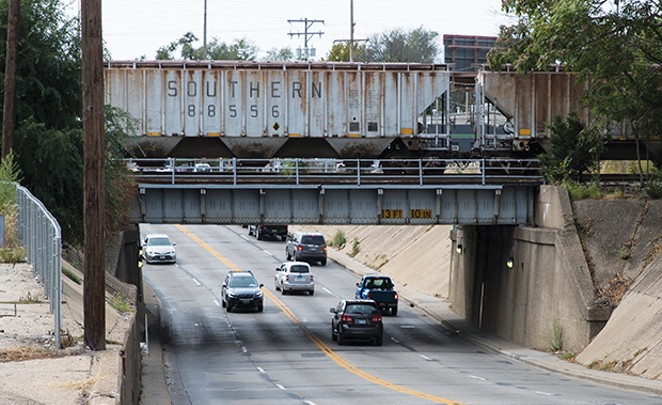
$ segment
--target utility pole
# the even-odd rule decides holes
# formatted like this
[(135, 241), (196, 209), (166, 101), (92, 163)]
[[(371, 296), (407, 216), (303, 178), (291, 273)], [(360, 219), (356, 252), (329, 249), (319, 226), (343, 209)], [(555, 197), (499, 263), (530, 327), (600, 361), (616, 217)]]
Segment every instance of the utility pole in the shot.
[(203, 34), (203, 60), (207, 60), (207, 8), (207, 0), (204, 0), (204, 13)]
[(296, 35), (297, 37), (304, 36), (304, 51), (307, 59), (309, 52), (308, 41), (311, 36), (316, 35), (322, 36), (325, 33), (321, 31), (315, 32), (311, 32), (307, 31), (312, 27), (312, 25), (316, 23), (320, 23), (324, 24), (324, 20), (311, 20), (304, 18), (305, 19), (293, 20), (288, 20), (288, 23), (304, 23), (304, 33), (299, 32), (293, 33), (291, 32), (287, 34), (291, 37)]
[(360, 42), (358, 41), (365, 42), (369, 40), (365, 39), (354, 39), (354, 28), (356, 24), (354, 21), (353, 12), (353, 0), (350, 0), (350, 39), (348, 40), (345, 39), (341, 40), (334, 40), (334, 43), (341, 42), (349, 42), (349, 62), (353, 62), (353, 58), (354, 42)]
[(3, 117), (1, 158), (3, 159), (13, 147), (13, 140), (15, 121), (16, 82), (17, 62), (17, 45), (19, 41), (20, 0), (9, 0), (8, 15), (5, 74), (4, 87), (4, 100)]
[(105, 305), (105, 237), (104, 232), (105, 214), (104, 151), (104, 103), (101, 0), (86, 0), (81, 2), (82, 50), (83, 121), (84, 141), (84, 342), (92, 350), (106, 350), (105, 327), (106, 322)]

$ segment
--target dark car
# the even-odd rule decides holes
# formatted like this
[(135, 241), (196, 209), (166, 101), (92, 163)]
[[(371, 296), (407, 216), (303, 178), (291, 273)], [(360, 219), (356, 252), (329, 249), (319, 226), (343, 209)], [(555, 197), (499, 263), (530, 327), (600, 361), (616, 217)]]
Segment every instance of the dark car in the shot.
[(323, 234), (311, 232), (297, 232), (288, 236), (286, 244), (286, 259), (289, 260), (311, 262), (319, 262), (322, 266), (326, 265), (327, 259), (327, 246)]
[(280, 240), (285, 240), (287, 236), (288, 232), (288, 225), (280, 225), (258, 224), (248, 225), (248, 231), (249, 235), (255, 236), (258, 240), (262, 240), (266, 237), (276, 238)]
[(264, 296), (262, 290), (263, 284), (259, 284), (251, 271), (230, 271), (226, 276), (221, 289), (221, 301), (222, 307), (226, 308), (227, 312), (231, 312), (235, 308), (245, 307), (254, 308), (259, 312), (263, 312), (263, 304)]
[(330, 312), (334, 314), (331, 321), (331, 336), (333, 341), (337, 341), (338, 345), (343, 345), (347, 339), (365, 339), (373, 341), (376, 346), (382, 346), (383, 327), (381, 311), (376, 302), (372, 300), (341, 300), (335, 308), (331, 308)]

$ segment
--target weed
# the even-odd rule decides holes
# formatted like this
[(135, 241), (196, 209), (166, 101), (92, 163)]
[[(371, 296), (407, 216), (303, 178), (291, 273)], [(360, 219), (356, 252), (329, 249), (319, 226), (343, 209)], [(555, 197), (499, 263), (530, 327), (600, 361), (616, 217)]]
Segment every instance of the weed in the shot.
[(562, 352), (558, 357), (559, 359), (567, 361), (574, 359), (575, 355), (575, 353), (571, 352)]
[(131, 313), (135, 312), (135, 308), (133, 306), (129, 301), (128, 298), (119, 293), (114, 293), (110, 300), (110, 305), (120, 313)]
[(26, 252), (25, 248), (21, 247), (14, 248), (0, 248), (0, 263), (9, 263), (13, 264), (27, 261), (26, 260)]
[(26, 304), (39, 303), (42, 301), (41, 300), (38, 296), (34, 295), (29, 291), (28, 290), (26, 297), (19, 297), (19, 299), (17, 303), (22, 304)]
[(77, 284), (80, 285), (82, 281), (80, 277), (72, 270), (67, 268), (63, 268), (62, 273)]
[(355, 237), (352, 241), (352, 248), (350, 254), (349, 254), (351, 257), (355, 257), (360, 251), (360, 241), (356, 238)]
[(647, 350), (647, 347), (640, 349), (634, 353), (633, 358), (635, 358), (639, 356), (641, 354)]
[(346, 243), (346, 237), (344, 231), (340, 230), (337, 230), (337, 231), (331, 240), (331, 246), (335, 247), (338, 249), (342, 249)]
[(562, 350), (563, 346), (563, 329), (558, 320), (554, 320), (552, 326), (552, 331), (551, 338), (549, 346), (550, 351), (555, 352)]
[(593, 199), (602, 199), (602, 192), (597, 184), (593, 183), (586, 185), (574, 182), (566, 182), (564, 184), (567, 189), (570, 196), (572, 200)]

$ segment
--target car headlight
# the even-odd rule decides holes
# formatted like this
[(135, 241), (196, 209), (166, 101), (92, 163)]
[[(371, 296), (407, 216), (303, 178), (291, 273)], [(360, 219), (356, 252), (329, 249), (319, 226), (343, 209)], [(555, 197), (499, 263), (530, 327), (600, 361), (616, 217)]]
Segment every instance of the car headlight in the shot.
[(263, 293), (264, 292), (260, 291), (255, 294), (255, 298), (261, 298), (263, 297)]
[(236, 293), (232, 292), (228, 292), (227, 295), (230, 298), (236, 298), (237, 294), (236, 296)]

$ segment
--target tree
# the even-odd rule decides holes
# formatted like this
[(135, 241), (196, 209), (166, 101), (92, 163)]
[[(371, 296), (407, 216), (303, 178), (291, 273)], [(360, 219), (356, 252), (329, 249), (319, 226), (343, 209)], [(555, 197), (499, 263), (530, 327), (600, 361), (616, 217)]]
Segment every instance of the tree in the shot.
[(584, 174), (589, 170), (596, 174), (599, 167), (599, 156), (602, 146), (601, 139), (597, 131), (585, 127), (577, 115), (572, 112), (564, 122), (560, 117), (556, 117), (550, 127), (550, 147), (548, 151), (540, 156), (541, 166), (541, 172), (550, 183), (562, 183), (570, 180), (581, 182)]
[(294, 59), (294, 55), (292, 49), (288, 47), (279, 49), (274, 47), (267, 51), (267, 56), (263, 59), (266, 61), (290, 61)]
[(659, 26), (662, 19), (662, 9), (659, 1), (622, 0), (505, 0), (502, 5), (505, 11), (513, 13), (519, 17), (522, 28), (502, 29), (501, 43), (506, 48), (490, 53), (490, 62), (493, 68), (499, 68), (504, 63), (512, 63), (522, 72), (533, 68), (546, 69), (550, 63), (563, 63), (568, 70), (577, 72), (592, 83), (585, 99), (587, 104), (603, 123), (624, 122), (632, 127), (637, 142), (652, 135), (662, 133), (662, 122), (658, 117), (662, 115), (662, 71), (659, 67), (662, 63), (662, 31)]
[(250, 41), (244, 38), (235, 40), (230, 44), (223, 42), (216, 38), (212, 38), (207, 45), (207, 56), (204, 55), (205, 51), (202, 47), (197, 47), (193, 45), (198, 39), (193, 33), (188, 32), (181, 38), (166, 45), (160, 47), (156, 52), (156, 60), (171, 60), (175, 59), (175, 53), (179, 48), (181, 60), (256, 60), (257, 56), (257, 46)]
[(397, 62), (420, 63), (433, 63), (439, 54), (438, 33), (433, 31), (429, 31), (421, 27), (408, 32), (398, 29), (396, 29), (379, 34), (376, 34), (369, 37), (368, 44), (366, 48), (366, 61), (373, 62)]
[[(331, 61), (342, 62), (340, 61), (349, 62), (349, 42), (344, 42), (342, 43), (337, 43), (332, 46), (332, 48), (327, 57), (327, 61)], [(354, 44), (353, 55), (353, 60), (356, 62), (365, 62), (368, 60), (367, 51), (367, 46), (364, 44)]]

